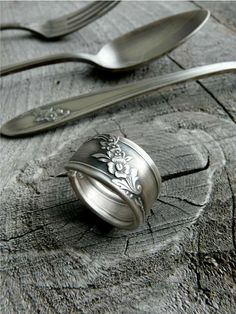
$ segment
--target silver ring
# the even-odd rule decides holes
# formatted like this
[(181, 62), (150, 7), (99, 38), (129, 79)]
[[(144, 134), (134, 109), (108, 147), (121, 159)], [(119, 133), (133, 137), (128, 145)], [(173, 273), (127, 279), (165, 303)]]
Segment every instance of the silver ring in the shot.
[(160, 191), (161, 179), (158, 169), (153, 161), (150, 157), (143, 149), (133, 142), (127, 139), (105, 134), (96, 136), (90, 139), (83, 144), (73, 156), (66, 167), (71, 184), (77, 196), (85, 202), (89, 207), (93, 211), (101, 218), (116, 227), (126, 229), (133, 229), (137, 227), (145, 221), (145, 217), (149, 214), (150, 210)]

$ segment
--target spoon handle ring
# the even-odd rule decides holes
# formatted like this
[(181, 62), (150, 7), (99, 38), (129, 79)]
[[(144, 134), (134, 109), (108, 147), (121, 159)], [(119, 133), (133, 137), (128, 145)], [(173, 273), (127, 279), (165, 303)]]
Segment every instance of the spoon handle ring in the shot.
[(132, 141), (125, 138), (107, 134), (101, 134), (89, 139), (84, 143), (72, 157), (66, 167), (71, 184), (77, 196), (81, 200), (98, 216), (114, 226), (125, 229), (135, 229), (145, 221), (145, 217), (150, 213), (150, 210), (160, 191), (161, 179), (158, 169), (151, 157), (139, 146)]

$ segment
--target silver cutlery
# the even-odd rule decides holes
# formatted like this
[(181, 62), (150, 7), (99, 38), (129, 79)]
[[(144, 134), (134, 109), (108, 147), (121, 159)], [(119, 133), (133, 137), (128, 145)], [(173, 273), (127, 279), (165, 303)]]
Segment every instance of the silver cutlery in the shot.
[(81, 9), (61, 17), (55, 19), (49, 20), (43, 23), (23, 23), (11, 22), (13, 23), (0, 24), (0, 30), (7, 30), (14, 29), (25, 30), (29, 31), (34, 34), (39, 35), (47, 39), (51, 39), (61, 37), (76, 31), (84, 27), (95, 20), (99, 18), (105, 14), (117, 5), (121, 1), (95, 1), (87, 5)]
[(82, 116), (102, 108), (110, 106), (114, 104), (146, 93), (179, 83), (195, 79), (203, 78), (211, 75), (236, 71), (236, 61), (228, 62), (219, 63), (197, 67), (168, 74), (155, 78), (147, 79), (132, 83), (127, 84), (113, 88), (103, 90), (98, 92), (85, 94), (80, 96), (55, 102), (31, 110), (11, 120), (2, 126), (1, 133), (6, 136), (13, 137), (32, 134), (54, 128), (69, 121), (77, 119)]
[(210, 13), (206, 10), (194, 10), (165, 18), (143, 26), (123, 35), (107, 44), (95, 55), (87, 53), (81, 53), (77, 54), (65, 53), (51, 55), (2, 67), (0, 74), (2, 76), (37, 67), (52, 64), (66, 62), (85, 62), (106, 70), (115, 71), (129, 70), (136, 67), (153, 60), (167, 53), (183, 43), (199, 30), (209, 18)]

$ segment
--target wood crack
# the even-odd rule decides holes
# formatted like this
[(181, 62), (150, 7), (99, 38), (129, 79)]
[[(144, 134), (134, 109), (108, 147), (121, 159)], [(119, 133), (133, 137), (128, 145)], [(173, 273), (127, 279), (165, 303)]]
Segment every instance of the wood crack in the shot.
[(203, 167), (193, 169), (189, 170), (187, 170), (177, 173), (170, 174), (164, 175), (162, 177), (162, 182), (163, 182), (174, 179), (179, 178), (185, 176), (186, 176), (197, 173), (204, 171), (208, 169), (210, 165), (210, 159), (208, 155), (208, 159), (206, 165)]
[(153, 232), (151, 224), (149, 220), (149, 216), (146, 221), (147, 223), (148, 228), (152, 238), (152, 240), (153, 246), (155, 243), (155, 242), (153, 234), (155, 232)]
[(201, 280), (200, 266), (201, 262), (200, 247), (200, 236), (198, 233), (197, 246), (197, 251), (196, 258), (197, 256), (196, 264), (196, 268), (194, 268), (196, 275), (196, 279), (197, 287), (198, 291), (202, 292), (206, 299), (208, 305), (212, 306), (212, 305), (209, 299), (210, 290), (208, 288), (204, 288), (202, 285)]
[(200, 236), (198, 232), (197, 245), (197, 252), (190, 253), (186, 253), (186, 257), (187, 255), (190, 260), (191, 270), (195, 273), (196, 279), (196, 289), (198, 293), (200, 298), (209, 306), (215, 309), (216, 309), (214, 304), (211, 299), (211, 290), (206, 287), (203, 287), (202, 282), (202, 275), (201, 277), (202, 266), (204, 266), (204, 260), (205, 256), (200, 253)]
[(203, 83), (198, 80), (197, 79), (197, 83), (212, 97), (219, 106), (221, 106), (221, 107), (224, 111), (235, 124), (236, 122), (236, 121), (233, 115), (224, 107), (223, 103), (220, 102), (215, 96)]
[(39, 230), (43, 230), (45, 226), (40, 226), (42, 227), (39, 227), (33, 230), (31, 230), (20, 235), (19, 235), (12, 237), (11, 237), (7, 239), (0, 239), (0, 242), (10, 242), (12, 240), (19, 239), (29, 234), (31, 234)]
[(232, 197), (232, 240), (234, 247), (235, 251), (236, 249), (236, 207), (236, 201), (233, 189), (229, 175), (229, 174), (226, 168), (226, 173)]
[[(216, 22), (225, 27), (231, 31), (235, 32), (235, 30), (228, 25), (224, 23), (219, 19), (211, 12), (211, 15), (210, 15)], [(189, 1), (192, 3), (197, 7), (201, 9), (205, 9), (204, 7), (194, 1)]]
[(41, 194), (36, 185), (34, 182), (24, 182), (24, 180), (23, 180), (18, 176), (17, 175), (16, 180), (19, 184), (21, 184), (29, 189), (33, 190), (33, 192), (34, 192), (38, 195), (40, 195)]
[(126, 241), (124, 251), (123, 255), (124, 254), (126, 257), (127, 255), (127, 253), (129, 245), (129, 238), (127, 238)]
[[(198, 232), (197, 245), (197, 252), (187, 252), (184, 254), (189, 258), (190, 262), (188, 263), (191, 268), (194, 272), (196, 277), (196, 288), (199, 293), (199, 297), (204, 297), (204, 302), (209, 306), (213, 308), (218, 309), (212, 297), (214, 292), (207, 287), (203, 287), (202, 281), (206, 283), (206, 277), (211, 277), (215, 272), (218, 273), (224, 274), (223, 278), (231, 278), (235, 275), (233, 275), (235, 267), (235, 252), (231, 250), (229, 251), (224, 251), (202, 252), (200, 250), (200, 235)], [(225, 291), (223, 288), (222, 292), (225, 296)], [(202, 277), (201, 272), (203, 275)]]
[(127, 136), (125, 132), (118, 121), (116, 119), (112, 119), (113, 122), (114, 120), (114, 123), (118, 126), (119, 130), (124, 138), (127, 138)]
[[(232, 239), (233, 245), (236, 251), (236, 200), (234, 191), (231, 183), (230, 176), (229, 172), (228, 171), (227, 167), (223, 168), (225, 169), (226, 174), (229, 186), (230, 191), (232, 196), (232, 223), (231, 227), (232, 233)], [(222, 151), (224, 155), (225, 160), (228, 160), (225, 153), (223, 149), (222, 150)]]
[(62, 206), (71, 204), (79, 202), (79, 199), (75, 199), (77, 200), (68, 201), (64, 203), (56, 204), (52, 206), (48, 207), (40, 208), (36, 210), (32, 211), (34, 212), (43, 211), (58, 208), (56, 207), (60, 207)]
[[(175, 205), (168, 202), (166, 202), (159, 198), (158, 201), (166, 205), (168, 205), (175, 208), (188, 215), (189, 215), (189, 213), (180, 207)], [(199, 207), (201, 206), (199, 205), (194, 205)]]
[[(224, 104), (220, 102), (212, 92), (202, 83), (198, 80), (196, 80), (196, 83), (201, 86), (208, 95), (218, 104), (227, 115), (230, 119), (232, 121), (235, 123), (236, 123), (236, 121), (233, 115), (225, 108)], [(168, 54), (168, 58), (172, 61), (180, 68), (183, 70), (185, 70), (185, 67), (184, 67), (177, 61), (169, 55)]]
[[(170, 229), (171, 226), (171, 230), (172, 229), (176, 227), (179, 227), (187, 224), (191, 224), (193, 221), (195, 217), (191, 216), (189, 218), (183, 219), (184, 218), (175, 221), (171, 221), (167, 223), (161, 225), (160, 228), (158, 228), (157, 232)], [(171, 234), (172, 234), (172, 231), (171, 231), (166, 234), (166, 235)], [(177, 233), (174, 230), (175, 234)]]
[(67, 177), (67, 172), (63, 172), (58, 174), (53, 176), (54, 175), (49, 175), (50, 178), (57, 178), (64, 177), (62, 178)]
[(162, 195), (162, 197), (177, 199), (177, 200), (186, 202), (187, 203), (194, 206), (201, 207), (205, 205), (207, 204), (205, 203), (198, 204), (193, 202), (194, 201), (187, 200), (187, 199), (176, 196)]
[(77, 241), (78, 241), (78, 242), (82, 240), (82, 238), (94, 227), (90, 227), (83, 232), (82, 233), (80, 237), (79, 237)]

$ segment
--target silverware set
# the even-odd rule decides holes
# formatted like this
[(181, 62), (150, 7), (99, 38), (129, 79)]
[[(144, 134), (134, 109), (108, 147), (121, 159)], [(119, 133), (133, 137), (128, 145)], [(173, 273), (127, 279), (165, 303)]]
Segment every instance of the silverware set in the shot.
[(57, 63), (68, 62), (83, 62), (91, 64), (96, 67), (111, 71), (127, 71), (142, 65), (156, 59), (172, 50), (183, 43), (193, 35), (202, 27), (209, 17), (209, 12), (205, 10), (196, 10), (168, 17), (151, 23), (127, 33), (103, 46), (97, 54), (80, 53), (76, 54), (56, 54), (34, 59), (1, 68), (0, 75), (2, 76), (38, 67)]
[[(99, 134), (89, 139), (76, 151), (65, 168), (72, 187), (77, 197), (102, 219), (116, 227), (124, 229), (135, 229), (144, 222), (160, 192), (161, 184), (161, 176), (157, 166), (151, 158), (140, 146), (126, 138), (122, 138), (107, 134)], [(0, 72), (1, 77), (42, 66), (65, 62), (83, 62), (110, 72), (128, 71), (161, 57), (182, 44), (200, 30), (210, 16), (210, 12), (206, 10), (195, 10), (175, 15), (150, 23), (125, 34), (106, 44), (95, 54), (85, 53), (58, 53), (1, 67)], [(186, 81), (203, 78), (213, 75), (227, 73), (236, 71), (236, 61), (231, 61), (205, 65), (130, 83), (50, 103), (35, 109), (30, 110), (7, 122), (1, 128), (1, 134), (10, 137), (20, 137), (48, 130), (100, 109), (111, 106), (119, 102)], [(48, 40), (58, 38), (79, 30), (115, 7), (119, 1), (94, 1), (80, 10), (59, 18), (41, 23), (26, 24), (12, 23), (0, 25), (0, 30), (21, 29), (29, 31)]]
[[(2, 67), (0, 72), (0, 76), (4, 76), (18, 72), (28, 70), (36, 67), (65, 62), (84, 62), (107, 71), (128, 71), (159, 58), (183, 43), (196, 33), (205, 23), (208, 19), (210, 14), (208, 10), (193, 10), (165, 18), (143, 26), (121, 36), (103, 46), (97, 54), (81, 53), (73, 54), (59, 53)], [(11, 120), (2, 126), (1, 131), (3, 135), (14, 137), (26, 135), (47, 130), (94, 111), (114, 104), (120, 101), (178, 83), (221, 73), (236, 71), (236, 62), (223, 62), (194, 68), (164, 75), (157, 78), (144, 80), (93, 93), (87, 94), (53, 103), (29, 111)], [(87, 25), (116, 6), (119, 1), (110, 1), (104, 2), (96, 1), (78, 11), (57, 19), (40, 24), (24, 24), (12, 23), (0, 25), (0, 30), (15, 29), (22, 29), (30, 31), (45, 38), (50, 39), (63, 36), (76, 31)]]

